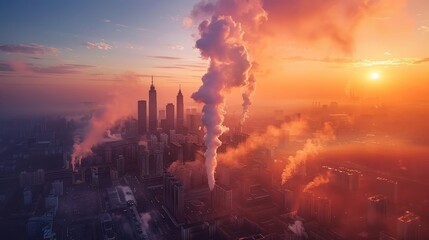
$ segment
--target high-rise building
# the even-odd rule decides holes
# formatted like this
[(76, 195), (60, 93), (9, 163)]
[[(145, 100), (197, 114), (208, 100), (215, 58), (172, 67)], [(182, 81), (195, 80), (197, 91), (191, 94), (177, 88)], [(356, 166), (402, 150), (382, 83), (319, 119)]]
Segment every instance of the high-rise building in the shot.
[(317, 219), (319, 223), (328, 225), (329, 224), (331, 223), (331, 202), (328, 198), (324, 197), (321, 197), (317, 198)]
[(45, 181), (45, 173), (43, 169), (38, 169), (37, 171), (31, 172), (22, 171), (20, 174), (19, 178), (20, 182), (20, 186), (23, 187), (31, 186), (36, 185), (40, 185), (44, 183)]
[(142, 100), (139, 100), (138, 103), (138, 134), (140, 135), (144, 135), (147, 131), (147, 106), (146, 101)]
[(386, 219), (387, 211), (387, 200), (385, 196), (383, 195), (376, 195), (368, 198), (367, 220), (368, 225), (371, 226), (380, 226), (384, 224)]
[(292, 212), (293, 211), (294, 203), (294, 196), (293, 191), (286, 189), (284, 189), (283, 192), (283, 206), (286, 213)]
[(422, 239), (421, 236), (421, 227), (422, 229), (420, 217), (411, 212), (407, 211), (404, 215), (399, 217), (397, 220), (397, 238), (401, 240), (417, 240)]
[(32, 203), (32, 192), (30, 188), (25, 188), (23, 193), (24, 201), (24, 206), (27, 207)]
[(149, 153), (143, 144), (142, 146), (139, 146), (139, 151), (138, 164), (139, 174), (141, 177), (145, 177), (149, 175)]
[(177, 95), (177, 101), (176, 103), (177, 107), (177, 111), (176, 128), (177, 130), (180, 134), (183, 130), (184, 124), (184, 107), (183, 96), (181, 91), (181, 87), (179, 87), (179, 91)]
[(157, 97), (155, 87), (153, 83), (153, 76), (152, 78), (152, 83), (150, 87), (149, 94), (149, 132), (151, 133), (155, 133), (157, 130)]
[(227, 186), (223, 185), (219, 183), (216, 183), (214, 188), (212, 192), (212, 195), (213, 207), (218, 209), (225, 210), (231, 210), (232, 206), (232, 189)]
[(164, 131), (168, 133), (169, 131), (174, 129), (174, 104), (172, 103), (168, 103), (166, 106), (166, 129)]
[(164, 202), (166, 206), (170, 212), (175, 218), (176, 221), (180, 223), (184, 221), (184, 188), (182, 184), (175, 177), (169, 173), (165, 172), (163, 177), (164, 183)]
[(314, 215), (314, 194), (311, 192), (303, 192), (301, 195), (300, 202), (300, 206), (297, 214), (305, 219), (311, 219)]
[(382, 194), (387, 197), (387, 202), (390, 204), (396, 204), (398, 201), (398, 182), (394, 181), (395, 180), (388, 179), (381, 177), (377, 177), (376, 179), (377, 183), (378, 191), (381, 195)]
[(59, 180), (54, 180), (56, 181), (52, 182), (52, 186), (53, 194), (57, 196), (62, 196), (64, 191), (64, 185), (63, 181)]
[(201, 115), (196, 113), (192, 113), (187, 115), (187, 123), (189, 132), (193, 133), (197, 133), (199, 131), (202, 124), (201, 121)]
[(163, 151), (161, 150), (155, 150), (153, 154), (154, 154), (154, 156), (156, 164), (155, 174), (157, 175), (161, 175), (162, 176), (164, 166), (164, 162)]
[(158, 117), (159, 121), (165, 120), (166, 118), (166, 111), (163, 109), (162, 109), (158, 111)]
[(122, 177), (125, 171), (125, 159), (123, 155), (118, 155), (118, 157), (116, 159), (116, 169), (118, 172), (118, 176)]

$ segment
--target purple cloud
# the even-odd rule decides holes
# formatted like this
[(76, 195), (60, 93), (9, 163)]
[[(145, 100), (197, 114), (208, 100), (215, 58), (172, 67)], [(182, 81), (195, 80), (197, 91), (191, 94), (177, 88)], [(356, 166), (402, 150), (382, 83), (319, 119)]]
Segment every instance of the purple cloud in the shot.
[(11, 62), (7, 63), (0, 63), (0, 71), (5, 72), (27, 72), (47, 74), (68, 74), (79, 73), (85, 70), (90, 69), (96, 67), (91, 65), (75, 64), (65, 64), (45, 67), (43, 66), (37, 66), (33, 64), (29, 63), (21, 62)]
[(47, 67), (34, 67), (36, 66), (31, 67), (32, 70), (37, 73), (56, 74), (65, 74), (78, 73), (86, 69), (92, 68), (95, 67), (91, 65), (71, 64), (62, 64), (64, 65), (59, 65)]
[(0, 51), (6, 52), (9, 53), (13, 53), (34, 54), (39, 55), (50, 54), (56, 54), (60, 51), (56, 48), (50, 47), (46, 47), (42, 45), (36, 44), (7, 44), (3, 45), (0, 45)]
[(10, 72), (14, 71), (13, 69), (9, 64), (5, 63), (0, 63), (0, 72)]
[(171, 60), (182, 60), (183, 58), (171, 56), (147, 56), (147, 57), (160, 59)]

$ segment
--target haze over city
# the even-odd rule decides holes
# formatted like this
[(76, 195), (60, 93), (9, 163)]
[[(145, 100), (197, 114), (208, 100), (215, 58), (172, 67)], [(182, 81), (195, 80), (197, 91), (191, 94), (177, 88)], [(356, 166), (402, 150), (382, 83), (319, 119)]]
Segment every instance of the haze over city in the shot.
[(28, 2), (19, 0), (3, 2), (0, 12), (0, 228), (4, 239), (404, 239), (429, 239), (429, 187), (426, 172), (429, 166), (429, 99), (427, 95), (429, 54), (429, 2), (422, 0), (224, 0), (58, 1)]

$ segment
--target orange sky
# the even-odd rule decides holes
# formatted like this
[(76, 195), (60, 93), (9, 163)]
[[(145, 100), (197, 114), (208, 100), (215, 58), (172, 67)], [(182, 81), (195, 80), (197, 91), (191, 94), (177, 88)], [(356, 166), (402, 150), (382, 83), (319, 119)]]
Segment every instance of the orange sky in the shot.
[[(251, 40), (248, 44), (252, 59), (258, 62), (257, 75), (257, 90), (254, 97), (255, 106), (278, 104), (293, 99), (347, 99), (347, 89), (352, 85), (362, 98), (378, 97), (386, 101), (410, 101), (429, 100), (426, 93), (429, 69), (429, 2), (424, 0), (410, 0), (406, 1), (380, 0), (380, 5), (362, 15), (323, 6), (307, 12), (305, 4), (296, 8), (303, 12), (283, 14), (268, 11), (268, 20), (258, 31), (247, 34)], [(141, 98), (147, 98), (150, 76), (155, 74), (155, 81), (161, 106), (173, 101), (180, 82), (188, 105), (197, 105), (188, 97), (200, 86), (200, 78), (205, 72), (208, 61), (200, 59), (198, 50), (194, 48), (197, 20), (190, 26), (183, 26), (182, 20), (186, 18), (195, 2), (190, 1), (185, 9), (180, 10), (182, 14), (166, 20), (175, 31), (170, 36), (166, 30), (165, 36), (144, 32), (145, 38), (167, 39), (171, 43), (159, 48), (145, 46), (145, 40), (138, 45), (127, 45), (107, 39), (102, 39), (113, 47), (99, 50), (86, 47), (67, 48), (55, 42), (42, 43), (42, 47), (52, 47), (58, 50), (41, 54), (16, 53), (4, 50), (0, 53), (0, 97), (3, 103), (3, 110), (10, 111), (31, 106), (43, 108), (50, 104), (62, 103), (62, 107), (87, 101), (104, 102), (117, 85), (123, 85), (120, 77), (125, 73), (133, 73), (141, 80)], [(241, 105), (238, 91), (233, 91), (228, 101), (230, 105)], [(371, 81), (369, 75), (376, 71), (380, 76), (377, 81)], [(33, 40), (21, 39), (20, 43), (33, 44)], [(13, 43), (2, 40), (0, 45), (4, 46)], [(127, 35), (122, 31), (120, 36), (131, 38), (132, 34)], [(139, 36), (133, 40), (139, 42)]]

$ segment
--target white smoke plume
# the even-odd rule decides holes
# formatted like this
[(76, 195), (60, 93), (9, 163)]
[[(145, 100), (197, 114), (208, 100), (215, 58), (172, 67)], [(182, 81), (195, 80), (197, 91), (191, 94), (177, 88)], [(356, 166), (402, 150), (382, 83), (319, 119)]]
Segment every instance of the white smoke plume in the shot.
[(150, 213), (148, 212), (144, 213), (141, 213), (140, 215), (143, 225), (144, 230), (145, 232), (149, 232), (149, 223), (152, 218), (151, 217)]
[[(132, 115), (135, 111), (137, 101), (141, 93), (141, 89), (139, 84), (140, 78), (136, 74), (128, 73), (120, 76), (115, 79), (118, 85), (114, 85), (114, 92), (109, 102), (105, 104), (101, 112), (93, 115), (90, 121), (89, 125), (82, 142), (81, 143), (79, 138), (75, 138), (75, 142), (73, 147), (73, 151), (71, 157), (71, 164), (74, 171), (80, 165), (82, 159), (91, 155), (92, 153), (92, 147), (100, 143), (105, 134), (109, 135), (109, 130), (120, 120)], [(115, 136), (113, 134), (109, 137)]]
[(251, 66), (247, 51), (242, 41), (243, 33), (240, 24), (237, 24), (231, 17), (213, 16), (211, 20), (205, 20), (199, 26), (200, 39), (197, 40), (196, 46), (200, 51), (203, 58), (210, 59), (210, 65), (207, 72), (202, 78), (203, 84), (196, 92), (192, 94), (192, 98), (196, 101), (204, 104), (203, 109), (202, 121), (206, 131), (204, 139), (207, 149), (205, 153), (205, 162), (209, 185), (210, 189), (213, 189), (215, 182), (214, 175), (217, 163), (217, 150), (221, 143), (219, 139), (220, 135), (226, 130), (223, 124), (225, 111), (224, 110), (225, 99), (224, 92), (234, 87), (240, 87), (246, 85), (248, 78), (248, 72)]
[[(195, 5), (191, 13), (191, 19), (197, 20), (204, 19), (210, 16), (231, 16), (237, 24), (240, 24), (242, 30), (241, 43), (246, 49), (250, 51), (250, 45), (256, 41), (260, 42), (259, 33), (259, 28), (262, 23), (267, 20), (267, 15), (262, 6), (262, 2), (259, 0), (252, 1), (234, 0), (215, 0), (211, 1), (201, 1)], [(242, 85), (244, 89), (242, 95), (243, 104), (242, 102), (243, 110), (240, 122), (241, 127), (248, 117), (249, 108), (252, 103), (251, 98), (255, 89), (256, 76), (253, 74), (254, 68), (257, 64), (254, 61), (253, 67), (249, 69), (249, 77)], [(248, 53), (250, 57), (252, 54)]]
[(328, 172), (325, 174), (319, 175), (317, 176), (310, 182), (304, 187), (303, 192), (305, 192), (309, 190), (319, 186), (325, 184), (329, 183), (332, 175), (330, 174), (332, 173)]
[(113, 140), (121, 140), (122, 138), (121, 134), (112, 134), (112, 133), (110, 129), (108, 129), (107, 131), (106, 129), (105, 136), (107, 138)]
[(308, 236), (306, 232), (302, 222), (298, 220), (297, 219), (294, 223), (294, 224), (288, 226), (289, 230), (290, 230), (297, 236), (301, 238), (308, 238)]
[(270, 148), (279, 146), (282, 139), (284, 139), (291, 135), (297, 135), (302, 133), (307, 127), (306, 122), (301, 120), (283, 124), (279, 127), (269, 126), (265, 132), (258, 134), (253, 134), (248, 137), (246, 141), (234, 148), (228, 148), (226, 152), (219, 154), (219, 161), (228, 166), (233, 166), (237, 165), (240, 161), (244, 159), (248, 159), (248, 154), (255, 150), (262, 148)]
[(249, 109), (252, 103), (251, 98), (255, 90), (255, 84), (256, 80), (254, 76), (254, 74), (250, 74), (246, 88), (245, 86), (245, 90), (242, 94), (243, 103), (242, 104), (243, 109), (242, 116), (240, 122), (240, 123), (241, 128), (248, 117)]
[(298, 150), (294, 156), (288, 156), (288, 162), (283, 170), (282, 175), (281, 173), (282, 184), (284, 184), (291, 178), (298, 167), (299, 166), (307, 161), (308, 157), (315, 156), (323, 149), (324, 145), (331, 141), (335, 139), (335, 135), (332, 126), (328, 123), (324, 123), (324, 128), (321, 130), (316, 132), (313, 138), (307, 139), (303, 149)]
[[(351, 54), (354, 48), (354, 38), (360, 24), (367, 18), (384, 13), (390, 13), (401, 7), (404, 0), (381, 0), (377, 1), (357, 0), (348, 1), (340, 0), (319, 1), (301, 0), (201, 0), (193, 7), (190, 17), (186, 18), (186, 25), (190, 27), (192, 21), (198, 21), (212, 17), (211, 20), (204, 20), (199, 26), (200, 38), (196, 45), (200, 50), (203, 57), (211, 60), (210, 66), (203, 78), (203, 86), (192, 96), (196, 101), (204, 103), (203, 112), (203, 123), (207, 131), (205, 139), (207, 150), (205, 154), (210, 187), (214, 186), (214, 174), (216, 167), (216, 150), (221, 144), (219, 137), (225, 129), (223, 125), (224, 111), (224, 91), (232, 87), (245, 87), (243, 98), (243, 111), (241, 124), (243, 124), (248, 115), (248, 109), (251, 103), (250, 98), (254, 90), (255, 76), (247, 78), (254, 73), (249, 60), (249, 56), (269, 70), (271, 61), (270, 55), (276, 55), (282, 46), (278, 44), (292, 39), (305, 44), (310, 43), (330, 43), (342, 53)], [(269, 54), (263, 54), (264, 50), (270, 50)]]

